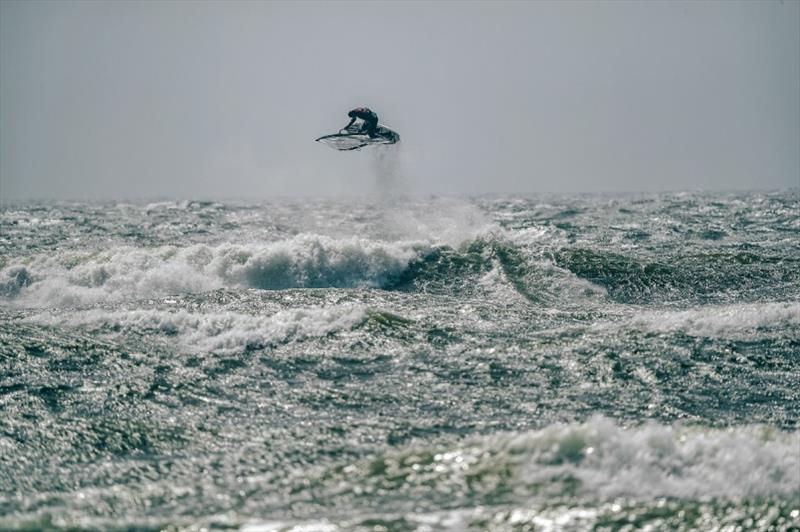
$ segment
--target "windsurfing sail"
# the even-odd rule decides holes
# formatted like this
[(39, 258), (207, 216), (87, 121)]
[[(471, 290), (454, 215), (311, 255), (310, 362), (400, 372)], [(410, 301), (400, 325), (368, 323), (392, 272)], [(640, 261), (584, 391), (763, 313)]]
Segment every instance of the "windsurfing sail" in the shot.
[(369, 136), (362, 128), (363, 122), (356, 122), (353, 125), (334, 134), (326, 135), (316, 139), (316, 141), (324, 143), (334, 149), (341, 151), (347, 151), (358, 150), (366, 146), (384, 144), (394, 144), (400, 141), (400, 135), (386, 126), (379, 124), (376, 129), (374, 137)]

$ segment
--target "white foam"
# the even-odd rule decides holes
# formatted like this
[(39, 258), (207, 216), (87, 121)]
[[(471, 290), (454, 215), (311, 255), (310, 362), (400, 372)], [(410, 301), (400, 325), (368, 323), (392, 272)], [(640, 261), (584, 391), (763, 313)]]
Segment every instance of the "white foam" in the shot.
[(133, 331), (153, 331), (174, 336), (182, 351), (195, 353), (210, 352), (231, 353), (315, 337), (322, 337), (335, 332), (348, 330), (363, 322), (367, 316), (366, 306), (345, 304), (340, 306), (317, 308), (304, 308), (280, 311), (270, 315), (255, 315), (232, 312), (212, 312), (196, 313), (183, 310), (143, 310), (107, 312), (98, 310), (72, 312), (68, 315), (41, 314), (30, 317), (25, 321), (43, 324), (79, 326), (101, 331), (105, 330), (123, 333)]
[(163, 296), (181, 293), (197, 293), (225, 287), (247, 287), (267, 289), (280, 289), (298, 287), (362, 287), (379, 286), (388, 277), (402, 271), (428, 244), (410, 241), (388, 242), (354, 238), (340, 239), (306, 234), (282, 241), (262, 244), (174, 247), (169, 246), (145, 249), (119, 247), (93, 253), (68, 252), (51, 255), (39, 255), (9, 263), (0, 272), (0, 300), (27, 307), (74, 306)]
[(772, 302), (762, 303), (706, 306), (684, 311), (648, 312), (636, 317), (626, 325), (654, 332), (671, 332), (680, 331), (692, 336), (721, 337), (737, 337), (743, 333), (759, 329), (771, 329), (791, 327), (800, 327), (800, 302)]

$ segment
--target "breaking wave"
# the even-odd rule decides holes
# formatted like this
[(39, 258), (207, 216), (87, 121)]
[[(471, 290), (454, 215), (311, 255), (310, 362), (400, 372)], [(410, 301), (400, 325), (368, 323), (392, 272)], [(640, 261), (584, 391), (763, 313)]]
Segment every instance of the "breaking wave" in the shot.
[(323, 482), (357, 487), (360, 492), (405, 494), (410, 496), (423, 490), (440, 497), (469, 500), (469, 505), (508, 503), (540, 498), (577, 497), (590, 500), (607, 500), (617, 497), (642, 500), (664, 497), (687, 499), (701, 497), (748, 498), (768, 496), (798, 497), (800, 489), (796, 473), (800, 467), (800, 432), (789, 433), (763, 426), (744, 426), (727, 429), (711, 429), (697, 426), (665, 425), (649, 422), (637, 427), (626, 428), (605, 417), (596, 416), (583, 423), (551, 425), (540, 430), (481, 437), (451, 448), (422, 448), (388, 454), (371, 461), (349, 465), (333, 473)]
[(681, 332), (693, 336), (736, 338), (742, 335), (744, 331), (772, 329), (783, 329), (800, 327), (800, 303), (783, 302), (773, 303), (741, 304), (708, 307), (681, 311), (665, 312), (647, 312), (632, 320), (628, 325), (648, 331), (659, 332)]
[(32, 307), (77, 306), (163, 296), (181, 293), (198, 293), (226, 287), (241, 287), (267, 289), (350, 287), (380, 287), (388, 278), (401, 272), (426, 244), (415, 242), (390, 243), (353, 238), (344, 240), (314, 235), (299, 235), (294, 239), (259, 245), (197, 245), (184, 248), (162, 247), (148, 250), (125, 247), (91, 253), (63, 253), (52, 256), (42, 255), (20, 260), (5, 267), (0, 273), (0, 296), (19, 305)]

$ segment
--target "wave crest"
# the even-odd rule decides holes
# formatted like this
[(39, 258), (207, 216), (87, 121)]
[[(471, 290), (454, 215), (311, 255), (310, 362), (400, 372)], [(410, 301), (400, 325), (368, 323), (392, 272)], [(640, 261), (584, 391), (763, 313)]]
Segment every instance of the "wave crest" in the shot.
[(279, 311), (267, 316), (224, 311), (199, 313), (184, 310), (168, 311), (162, 310), (106, 311), (94, 310), (72, 313), (68, 316), (44, 314), (30, 317), (27, 321), (43, 324), (81, 326), (101, 332), (112, 332), (149, 331), (176, 337), (183, 351), (195, 353), (232, 353), (264, 348), (269, 346), (316, 337), (322, 337), (339, 331), (348, 330), (363, 323), (369, 316), (368, 310), (362, 305), (347, 304), (339, 306), (320, 308), (302, 308)]

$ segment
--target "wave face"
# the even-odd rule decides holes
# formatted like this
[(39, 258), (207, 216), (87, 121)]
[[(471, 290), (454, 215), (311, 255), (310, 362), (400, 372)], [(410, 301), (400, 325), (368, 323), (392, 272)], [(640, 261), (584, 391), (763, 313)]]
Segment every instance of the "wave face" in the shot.
[(358, 201), (290, 201), (259, 204), (198, 202), (122, 203), (22, 203), (0, 209), (0, 529), (83, 529), (406, 530), (791, 529), (800, 523), (800, 357), (800, 200), (795, 192), (774, 193), (449, 199)]

